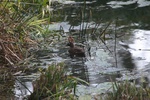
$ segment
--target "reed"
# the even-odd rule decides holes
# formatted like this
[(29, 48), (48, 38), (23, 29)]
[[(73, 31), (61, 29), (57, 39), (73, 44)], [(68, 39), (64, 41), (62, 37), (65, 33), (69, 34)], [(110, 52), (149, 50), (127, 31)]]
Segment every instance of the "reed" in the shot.
[(38, 79), (33, 83), (34, 91), (31, 95), (29, 99), (30, 100), (37, 100), (41, 99), (50, 100), (60, 100), (64, 99), (69, 100), (76, 100), (77, 98), (75, 96), (76, 87), (78, 82), (84, 83), (88, 84), (88, 83), (78, 78), (71, 76), (69, 76), (67, 75), (64, 67), (65, 67), (63, 63), (58, 63), (60, 64), (53, 64), (49, 66), (46, 70), (47, 71), (40, 70), (41, 74), (39, 78), (40, 79)]
[(128, 81), (124, 81), (126, 82), (118, 83), (117, 82), (113, 83), (113, 91), (106, 96), (105, 100), (149, 100), (150, 96), (150, 89), (149, 87), (143, 88), (142, 86), (138, 87), (134, 84), (136, 83), (132, 83)]
[[(40, 3), (36, 3), (36, 4), (31, 1), (29, 2), (23, 2), (23, 0), (13, 1), (5, 0), (0, 3), (0, 44), (0, 64), (5, 64), (13, 66), (20, 61), (26, 57), (25, 55), (28, 50), (26, 50), (30, 47), (35, 45), (36, 44), (37, 44), (34, 39), (33, 41), (30, 36), (31, 33), (44, 33), (45, 30), (44, 29), (42, 26), (42, 24), (44, 24), (48, 22), (48, 18), (42, 18), (42, 11), (40, 10), (36, 10), (35, 8), (42, 8)], [(43, 5), (44, 6), (45, 2)], [(41, 14), (40, 12), (41, 11)]]

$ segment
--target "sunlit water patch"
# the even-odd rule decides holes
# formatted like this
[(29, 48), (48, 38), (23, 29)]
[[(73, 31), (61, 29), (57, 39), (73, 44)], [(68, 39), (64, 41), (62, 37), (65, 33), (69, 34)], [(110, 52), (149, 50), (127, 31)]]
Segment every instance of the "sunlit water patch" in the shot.
[(115, 8), (119, 8), (125, 6), (123, 5), (128, 5), (136, 3), (136, 0), (131, 0), (133, 1), (125, 1), (127, 2), (119, 1), (111, 1), (107, 3), (110, 7)]
[(36, 79), (39, 75), (38, 76), (36, 75), (37, 76), (31, 75), (33, 76), (29, 75), (27, 76), (21, 76), (16, 79), (15, 86), (15, 91), (14, 89), (16, 99), (18, 100), (22, 100), (28, 97), (33, 91), (32, 81)]
[[(124, 57), (120, 60), (122, 60), (122, 66), (126, 66), (124, 67), (131, 70), (121, 71), (122, 73), (122, 77), (116, 79), (120, 81), (122, 80), (141, 80), (141, 78), (146, 78), (145, 82), (146, 81), (149, 82), (150, 78), (149, 76), (150, 68), (149, 69), (150, 63), (150, 57), (149, 59), (150, 53), (150, 46), (149, 48), (150, 44), (149, 42), (150, 40), (150, 31), (148, 30), (143, 30), (137, 29), (132, 31), (132, 36), (130, 36), (129, 40), (126, 40), (132, 42), (128, 44), (126, 44), (130, 47), (127, 49), (126, 47), (126, 50), (122, 50), (121, 54), (120, 56)], [(139, 82), (141, 81), (137, 81)]]
[(126, 1), (122, 2), (124, 1), (111, 1), (107, 3), (110, 7), (115, 8), (120, 8), (124, 6), (127, 6), (133, 4), (137, 4), (138, 7), (141, 7), (150, 6), (150, 1), (144, 0), (132, 0), (128, 1), (124, 2)]
[(90, 56), (87, 57), (87, 61), (85, 63), (86, 67), (87, 65), (89, 77), (89, 82), (92, 84), (99, 84), (105, 82), (111, 82), (117, 80), (114, 78), (119, 77), (117, 78), (121, 77), (121, 74), (119, 73), (118, 72), (125, 69), (121, 68), (118, 68), (111, 63), (111, 62), (115, 62), (114, 56), (113, 58), (112, 56), (108, 50), (102, 49), (102, 45), (98, 47), (98, 46), (97, 42), (94, 41), (90, 44), (89, 44), (91, 47), (90, 52)]
[(145, 68), (146, 65), (150, 64), (150, 41), (149, 43), (150, 39), (150, 31), (146, 30), (148, 31), (144, 30), (135, 30), (134, 32), (133, 30), (134, 37), (132, 38), (135, 38), (132, 45), (131, 43), (130, 46), (131, 47), (135, 49), (136, 50), (130, 50), (130, 53), (131, 51), (133, 58), (134, 56), (135, 63), (137, 67), (137, 69), (141, 70)]
[[(87, 23), (87, 22), (80, 23), (80, 25), (78, 25), (74, 26), (70, 25), (70, 23), (66, 21), (62, 22), (60, 22), (49, 25), (49, 30), (60, 30), (60, 28), (62, 28), (64, 32), (70, 32), (70, 28), (73, 27), (74, 30), (81, 30), (81, 26), (82, 28), (83, 29), (95, 28), (96, 23), (92, 21)], [(96, 27), (99, 28), (101, 27)], [(104, 23), (103, 24), (104, 26)], [(87, 26), (88, 26), (88, 27), (87, 28)]]

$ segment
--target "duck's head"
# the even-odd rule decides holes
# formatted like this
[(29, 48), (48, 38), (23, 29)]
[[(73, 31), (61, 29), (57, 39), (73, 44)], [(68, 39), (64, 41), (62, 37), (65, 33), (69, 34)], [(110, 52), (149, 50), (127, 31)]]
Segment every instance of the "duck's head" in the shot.
[(70, 46), (72, 49), (74, 46), (74, 40), (72, 36), (69, 36), (68, 38), (68, 42), (66, 46)]
[(72, 36), (69, 36), (68, 39), (68, 41), (74, 43), (74, 40)]

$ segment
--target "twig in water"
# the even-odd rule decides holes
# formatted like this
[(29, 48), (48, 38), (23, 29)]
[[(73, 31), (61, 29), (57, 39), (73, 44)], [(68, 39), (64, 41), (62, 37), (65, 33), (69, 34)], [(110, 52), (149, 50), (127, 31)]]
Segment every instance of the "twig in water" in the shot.
[(115, 61), (116, 67), (118, 67), (117, 60), (117, 55), (116, 48), (117, 42), (116, 44), (117, 40), (117, 35), (116, 30), (117, 24), (117, 20), (116, 18), (115, 29), (115, 38), (114, 49), (115, 57)]
[(24, 85), (19, 79), (15, 78), (18, 82), (22, 85), (31, 93), (33, 93), (27, 88), (28, 87)]

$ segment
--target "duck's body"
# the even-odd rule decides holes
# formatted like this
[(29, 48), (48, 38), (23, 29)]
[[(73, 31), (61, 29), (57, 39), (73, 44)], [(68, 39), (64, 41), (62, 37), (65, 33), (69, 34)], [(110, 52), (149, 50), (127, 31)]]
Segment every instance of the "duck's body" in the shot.
[(73, 56), (80, 57), (85, 57), (85, 51), (81, 48), (77, 46), (74, 45), (74, 43), (70, 42), (66, 45), (71, 47), (70, 48), (68, 51), (70, 55), (71, 58), (75, 57)]

